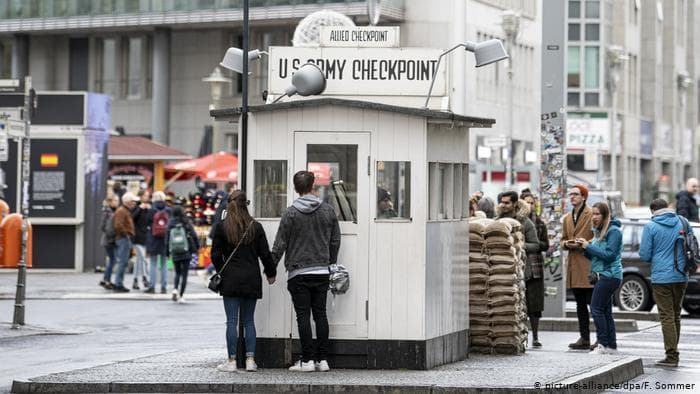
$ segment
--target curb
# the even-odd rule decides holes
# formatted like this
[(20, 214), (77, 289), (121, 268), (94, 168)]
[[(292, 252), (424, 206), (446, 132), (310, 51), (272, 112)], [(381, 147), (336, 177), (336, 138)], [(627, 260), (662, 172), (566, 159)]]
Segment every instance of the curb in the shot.
[[(578, 320), (574, 318), (541, 318), (539, 327), (540, 331), (554, 331), (575, 332), (579, 332), (578, 324)], [(616, 332), (635, 332), (640, 331), (636, 320), (626, 319), (619, 319), (615, 318), (615, 322)], [(591, 318), (590, 323), (591, 331), (595, 331), (595, 325), (593, 320)]]
[(322, 393), (333, 392), (356, 393), (496, 393), (525, 393), (546, 392), (569, 393), (597, 392), (611, 388), (615, 385), (624, 383), (644, 373), (642, 358), (627, 357), (606, 366), (599, 367), (554, 383), (544, 383), (540, 386), (530, 387), (453, 387), (433, 385), (415, 385), (411, 386), (391, 385), (302, 384), (268, 383), (250, 383), (246, 384), (232, 383), (178, 383), (156, 382), (140, 383), (118, 382), (104, 383), (34, 382), (27, 380), (13, 380), (11, 393), (135, 393), (181, 392), (196, 393), (251, 392), (256, 393), (285, 392)]
[[(620, 319), (628, 319), (644, 321), (652, 321), (657, 322), (659, 321), (659, 317), (658, 313), (654, 312), (643, 312), (621, 311), (617, 311), (612, 313), (615, 320)], [(566, 310), (566, 318), (576, 318), (577, 316), (576, 311)]]

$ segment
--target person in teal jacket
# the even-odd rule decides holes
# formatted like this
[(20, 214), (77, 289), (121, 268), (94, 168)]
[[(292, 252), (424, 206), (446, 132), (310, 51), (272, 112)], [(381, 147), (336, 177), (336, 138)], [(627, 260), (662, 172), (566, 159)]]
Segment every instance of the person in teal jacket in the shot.
[(615, 324), (612, 313), (613, 295), (622, 282), (622, 265), (621, 261), (622, 241), (621, 223), (616, 219), (611, 217), (610, 208), (606, 203), (600, 202), (593, 205), (591, 223), (592, 221), (594, 238), (590, 241), (583, 239), (579, 239), (584, 251), (584, 255), (591, 260), (591, 272), (589, 278), (594, 287), (591, 302), (591, 314), (595, 322), (598, 345), (590, 352), (596, 354), (617, 354), (617, 348)]
[[(652, 219), (644, 227), (639, 253), (640, 261), (651, 262), (651, 277), (653, 296), (658, 308), (662, 329), (666, 358), (656, 362), (656, 366), (671, 367), (677, 367), (679, 360), (678, 344), (680, 335), (681, 321), (680, 315), (682, 303), (688, 280), (688, 276), (684, 269), (685, 264), (679, 232), (683, 229), (683, 224), (680, 218), (673, 209), (668, 208), (668, 203), (662, 199), (656, 199), (651, 202)], [(693, 232), (692, 227), (688, 229)]]

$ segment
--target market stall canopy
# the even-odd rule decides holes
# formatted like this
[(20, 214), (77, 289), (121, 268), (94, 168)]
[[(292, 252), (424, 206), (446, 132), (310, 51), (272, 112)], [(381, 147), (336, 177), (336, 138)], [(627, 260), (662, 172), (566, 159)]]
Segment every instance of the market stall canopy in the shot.
[(143, 137), (135, 136), (113, 136), (109, 138), (108, 149), (108, 161), (142, 162), (169, 161), (184, 160), (189, 159), (193, 156)]
[(238, 179), (237, 173), (238, 163), (238, 157), (230, 153), (221, 151), (202, 157), (169, 164), (165, 168), (166, 178), (172, 178), (177, 177), (178, 180), (186, 180), (198, 176), (204, 182), (231, 182), (236, 183)]

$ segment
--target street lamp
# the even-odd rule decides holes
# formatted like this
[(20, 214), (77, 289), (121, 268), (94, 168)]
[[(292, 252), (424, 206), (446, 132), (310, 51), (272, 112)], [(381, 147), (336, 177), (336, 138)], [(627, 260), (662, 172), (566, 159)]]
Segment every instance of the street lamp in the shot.
[[(507, 64), (508, 87), (509, 91), (508, 95), (508, 141), (507, 145), (509, 150), (506, 162), (505, 187), (508, 191), (514, 183), (513, 174), (514, 143), (513, 139), (514, 113), (513, 74), (512, 57), (510, 57)], [(502, 27), (507, 39), (507, 52), (512, 55), (512, 47), (515, 43), (516, 38), (519, 32), (520, 24), (520, 14), (511, 10), (507, 10), (502, 13)]]
[(475, 57), (476, 63), (475, 67), (481, 67), (508, 58), (508, 54), (504, 48), (502, 42), (496, 38), (482, 42), (476, 43), (468, 41), (456, 45), (440, 54), (432, 76), (430, 87), (423, 108), (428, 109), (428, 104), (436, 77), (442, 58), (449, 53), (460, 47), (464, 47), (465, 51), (473, 52)]
[[(218, 107), (222, 96), (222, 92), (224, 85), (233, 81), (223, 75), (219, 67), (215, 67), (211, 74), (208, 77), (202, 78), (202, 81), (210, 84), (211, 100), (209, 107), (210, 110), (214, 109)], [(221, 134), (219, 128), (218, 122), (214, 121), (212, 128), (212, 151), (215, 152), (220, 150), (222, 145), (221, 140)]]
[(611, 143), (610, 154), (611, 186), (611, 190), (616, 191), (617, 190), (617, 136), (617, 97), (616, 90), (619, 77), (619, 71), (623, 62), (629, 58), (624, 52), (624, 48), (617, 45), (610, 45), (606, 49), (608, 69), (608, 86), (611, 96), (610, 142)]

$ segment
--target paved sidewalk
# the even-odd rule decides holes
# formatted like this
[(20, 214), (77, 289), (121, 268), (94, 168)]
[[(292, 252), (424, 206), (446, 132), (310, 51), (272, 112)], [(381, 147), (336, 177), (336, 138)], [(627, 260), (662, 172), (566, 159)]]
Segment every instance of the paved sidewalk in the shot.
[(473, 355), (467, 360), (426, 371), (386, 370), (333, 370), (328, 373), (294, 373), (280, 369), (267, 369), (252, 373), (222, 373), (214, 368), (221, 361), (221, 349), (204, 349), (185, 353), (167, 353), (90, 368), (42, 376), (22, 381), (14, 381), (12, 390), (17, 393), (38, 392), (272, 392), (415, 392), (420, 393), (443, 392), (533, 392), (543, 390), (550, 392), (591, 392), (610, 388), (612, 384), (620, 384), (643, 374), (642, 359), (623, 355), (590, 355), (585, 352), (550, 350), (530, 350), (522, 356), (495, 356)]
[[(156, 286), (156, 294), (145, 294), (143, 288), (125, 293), (117, 293), (100, 287), (99, 283), (102, 278), (102, 273), (60, 273), (34, 272), (30, 269), (27, 274), (26, 299), (112, 299), (137, 300), (170, 300), (172, 287), (173, 272), (168, 272), (168, 286), (166, 294), (159, 294), (160, 286)], [(219, 299), (220, 297), (206, 288), (206, 283), (194, 271), (190, 270), (187, 287), (187, 299)], [(9, 299), (14, 300), (15, 296), (17, 276), (17, 270), (0, 270), (0, 299)], [(126, 274), (124, 281), (125, 286), (130, 286), (134, 275)]]

